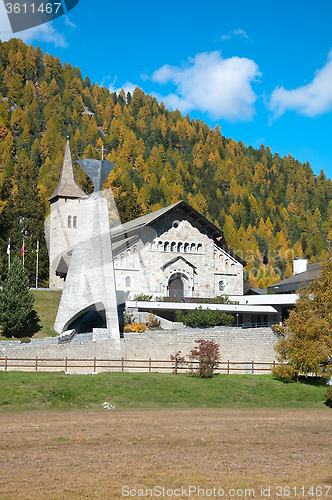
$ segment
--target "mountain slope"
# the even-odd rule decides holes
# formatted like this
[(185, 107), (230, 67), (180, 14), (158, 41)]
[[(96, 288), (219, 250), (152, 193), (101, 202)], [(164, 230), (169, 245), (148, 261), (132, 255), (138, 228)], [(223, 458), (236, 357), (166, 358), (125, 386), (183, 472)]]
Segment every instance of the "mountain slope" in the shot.
[[(43, 221), (49, 210), (47, 199), (58, 183), (66, 138), (69, 134), (74, 158), (100, 158), (102, 145), (106, 148), (109, 160), (117, 163), (105, 186), (112, 187), (122, 220), (126, 220), (184, 199), (223, 230), (229, 247), (248, 262), (247, 268), (252, 286), (264, 287), (292, 274), (291, 263), (294, 256), (306, 256), (312, 261), (322, 258), (323, 251), (330, 247), (332, 236), (332, 183), (322, 172), (316, 178), (308, 163), (302, 164), (290, 156), (281, 158), (262, 145), (258, 150), (222, 136), (218, 126), (213, 130), (203, 122), (166, 109), (164, 105), (138, 88), (130, 95), (122, 91), (117, 95), (81, 76), (80, 70), (50, 55), (19, 40), (13, 39), (0, 45), (0, 247), (2, 258), (1, 275), (6, 276), (7, 261), (6, 248), (10, 236), (12, 249), (19, 251), (22, 244), (22, 230), (26, 235), (27, 267), (33, 277), (36, 239), (41, 239), (41, 277), (47, 280), (47, 255), (43, 234)], [(77, 173), (80, 184), (88, 192), (91, 186), (82, 170), (77, 166)]]

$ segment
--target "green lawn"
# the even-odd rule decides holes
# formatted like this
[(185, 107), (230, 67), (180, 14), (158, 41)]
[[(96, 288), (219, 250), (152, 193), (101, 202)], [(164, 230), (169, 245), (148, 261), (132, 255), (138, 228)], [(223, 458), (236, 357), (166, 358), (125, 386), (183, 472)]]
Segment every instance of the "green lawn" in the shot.
[(137, 408), (141, 409), (164, 408), (234, 408), (253, 409), (286, 408), (290, 409), (299, 408), (324, 409), (330, 411), (324, 404), (324, 395), (327, 386), (308, 382), (286, 384), (273, 379), (271, 375), (229, 375), (219, 374), (210, 379), (201, 379), (186, 374), (132, 373), (106, 373), (94, 375), (67, 375), (60, 373), (0, 372), (0, 411), (15, 411), (57, 409), (101, 409), (103, 402), (109, 402), (118, 409)]
[(40, 338), (54, 335), (53, 328), (59, 304), (61, 296), (61, 291), (50, 291), (34, 290), (33, 293), (35, 297), (34, 309), (35, 309), (40, 319), (39, 324), (41, 328), (38, 332), (34, 334), (34, 338)]

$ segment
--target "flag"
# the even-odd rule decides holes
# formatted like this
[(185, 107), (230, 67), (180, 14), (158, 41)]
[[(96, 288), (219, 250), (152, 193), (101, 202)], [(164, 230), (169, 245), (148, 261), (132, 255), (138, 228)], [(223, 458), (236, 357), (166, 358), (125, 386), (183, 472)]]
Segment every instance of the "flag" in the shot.
[(7, 248), (7, 254), (10, 255), (10, 238), (9, 241)]
[(24, 239), (23, 242), (21, 250), (21, 256), (24, 255)]
[(36, 253), (39, 254), (39, 240), (37, 240), (37, 242)]

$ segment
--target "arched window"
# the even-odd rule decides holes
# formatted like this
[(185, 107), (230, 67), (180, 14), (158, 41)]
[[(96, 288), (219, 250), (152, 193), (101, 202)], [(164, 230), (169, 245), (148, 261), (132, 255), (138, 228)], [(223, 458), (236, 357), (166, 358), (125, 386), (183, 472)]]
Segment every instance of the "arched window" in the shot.
[(73, 228), (77, 228), (77, 216), (73, 216)]
[(128, 275), (125, 279), (125, 286), (126, 288), (130, 288), (131, 286), (131, 277), (129, 276)]
[(219, 286), (218, 288), (219, 292), (223, 292), (225, 289), (224, 281), (222, 280), (220, 281), (219, 282)]
[(157, 250), (160, 251), (162, 250), (163, 246), (163, 242), (162, 241), (158, 241), (158, 245)]
[(127, 250), (126, 255), (126, 266), (128, 267), (132, 267), (132, 263), (131, 252), (130, 250)]
[(189, 251), (189, 243), (185, 243), (184, 246), (184, 253), (188, 253)]
[(123, 267), (125, 259), (125, 255), (123, 254), (121, 254), (120, 259), (120, 263), (122, 268)]
[(194, 243), (192, 243), (190, 248), (190, 252), (193, 253), (196, 251), (196, 244)]
[(229, 267), (229, 260), (226, 260), (225, 262), (225, 266), (228, 267)]
[(197, 246), (197, 252), (202, 252), (202, 245), (200, 242)]
[(177, 242), (172, 242), (171, 245), (171, 252), (174, 252), (175, 251), (176, 243)]
[(72, 218), (69, 214), (68, 219), (68, 228), (69, 228), (73, 227), (71, 226)]
[(183, 246), (182, 242), (179, 242), (177, 247), (177, 251), (180, 252), (182, 251), (182, 246)]

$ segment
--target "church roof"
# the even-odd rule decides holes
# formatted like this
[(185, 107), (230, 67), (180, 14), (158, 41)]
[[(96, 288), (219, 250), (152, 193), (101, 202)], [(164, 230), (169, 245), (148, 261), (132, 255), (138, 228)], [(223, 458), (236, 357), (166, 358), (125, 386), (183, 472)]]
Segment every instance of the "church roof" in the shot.
[(181, 209), (185, 214), (190, 216), (211, 232), (214, 238), (219, 240), (221, 244), (225, 244), (223, 232), (187, 203), (182, 200), (166, 207), (145, 215), (121, 225), (114, 227), (111, 231), (112, 237), (116, 238), (132, 232), (150, 225), (161, 219), (169, 213), (176, 209)]
[(227, 247), (223, 232), (217, 227), (186, 202), (182, 200), (166, 207), (140, 217), (111, 229), (112, 246), (114, 252), (116, 243), (119, 242), (125, 243), (131, 237), (139, 231), (148, 226), (153, 226), (153, 224), (161, 219), (171, 212), (179, 209), (189, 216), (206, 231), (211, 235), (217, 245), (224, 250), (236, 260), (243, 265), (246, 265), (245, 261), (239, 257)]
[(78, 183), (74, 166), (70, 146), (69, 140), (67, 140), (63, 163), (60, 180), (56, 188), (47, 201), (51, 201), (55, 198), (59, 197), (74, 198), (88, 198), (88, 196), (81, 188)]

